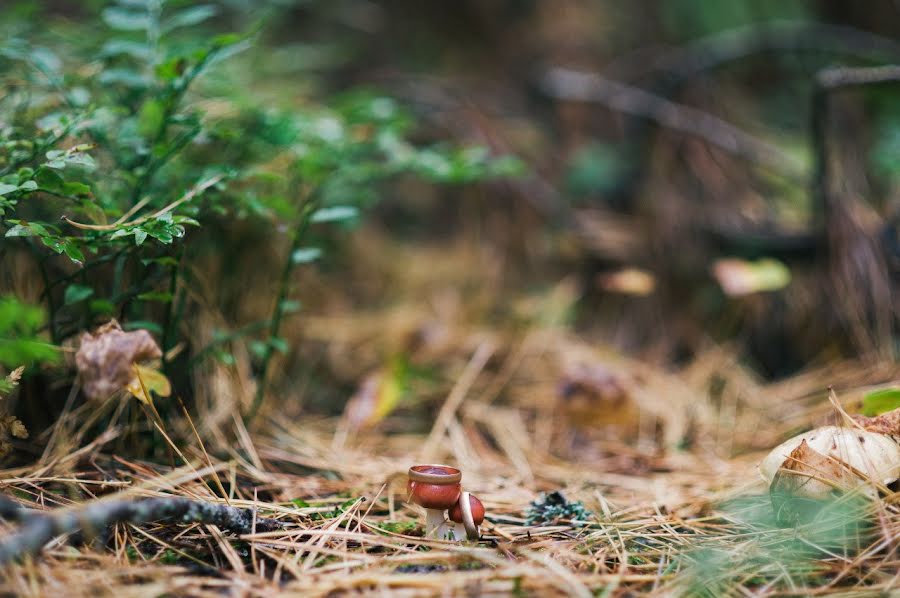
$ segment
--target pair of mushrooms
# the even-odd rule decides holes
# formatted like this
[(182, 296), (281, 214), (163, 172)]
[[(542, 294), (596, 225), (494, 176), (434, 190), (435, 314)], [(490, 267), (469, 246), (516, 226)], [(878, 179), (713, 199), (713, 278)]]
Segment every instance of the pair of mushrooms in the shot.
[(478, 498), (461, 489), (462, 474), (460, 470), (446, 465), (415, 465), (408, 470), (407, 492), (410, 500), (426, 509), (426, 537), (450, 538), (459, 541), (467, 538), (474, 541), (479, 539), (479, 527), (483, 521), (485, 513), (484, 506)]

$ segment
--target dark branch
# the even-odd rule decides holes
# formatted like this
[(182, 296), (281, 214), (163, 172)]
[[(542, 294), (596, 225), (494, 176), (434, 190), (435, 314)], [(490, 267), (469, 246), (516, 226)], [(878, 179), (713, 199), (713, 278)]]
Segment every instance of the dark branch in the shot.
[(833, 154), (831, 146), (832, 140), (828, 132), (832, 108), (832, 94), (840, 90), (856, 87), (900, 83), (900, 65), (885, 65), (874, 67), (835, 67), (823, 69), (816, 74), (812, 103), (812, 141), (815, 154), (815, 165), (813, 185), (813, 195), (820, 204), (823, 218), (827, 221), (832, 208), (833, 196), (831, 167), (829, 163)]
[(553, 97), (569, 100), (598, 103), (620, 112), (649, 119), (667, 128), (700, 138), (727, 151), (771, 168), (791, 179), (800, 179), (803, 171), (801, 165), (792, 157), (776, 146), (753, 136), (720, 118), (701, 110), (680, 104), (638, 88), (605, 78), (596, 74), (586, 73), (564, 68), (552, 68), (543, 76), (543, 88)]
[[(895, 40), (850, 27), (817, 23), (784, 21), (769, 23), (760, 23), (714, 34), (665, 53), (659, 60), (651, 64), (652, 69), (668, 74), (674, 81), (680, 82), (742, 59), (767, 52), (788, 53), (809, 52), (835, 54), (855, 57), (863, 60), (881, 62), (891, 62), (900, 58), (900, 44)], [(633, 65), (637, 71), (639, 65)]]
[[(198, 523), (211, 524), (236, 534), (247, 534), (256, 531), (274, 531), (282, 528), (282, 523), (274, 519), (260, 518), (253, 520), (253, 511), (211, 503), (173, 497), (133, 500), (100, 501), (75, 509), (67, 509), (45, 514), (33, 515), (34, 511), (19, 507), (7, 499), (0, 500), (0, 513), (5, 517), (22, 521), (21, 527), (15, 532), (0, 540), (0, 564), (38, 553), (53, 537), (79, 532), (95, 535), (114, 523), (140, 524), (162, 520), (174, 520), (178, 523)], [(24, 518), (22, 512), (29, 513)]]

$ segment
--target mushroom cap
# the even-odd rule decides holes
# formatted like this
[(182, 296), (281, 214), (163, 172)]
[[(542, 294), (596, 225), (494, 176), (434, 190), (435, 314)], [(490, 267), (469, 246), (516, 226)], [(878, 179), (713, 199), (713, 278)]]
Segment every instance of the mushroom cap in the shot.
[(410, 468), (408, 474), (407, 492), (413, 502), (427, 509), (446, 510), (456, 504), (461, 493), (461, 471), (455, 468), (443, 465), (418, 465)]
[[(475, 496), (468, 493), (470, 507), (474, 524), (478, 527), (484, 521), (485, 513), (485, 509), (483, 503)], [(463, 517), (461, 501), (457, 501), (448, 511), (448, 515), (450, 520), (457, 523), (463, 523)]]
[(812, 499), (827, 498), (833, 493), (834, 485), (814, 479), (826, 475), (808, 463), (797, 463), (787, 458), (798, 450), (811, 450), (834, 463), (838, 461), (860, 472), (869, 479), (855, 475), (836, 464), (832, 467), (836, 483), (846, 489), (858, 487), (866, 494), (874, 496), (877, 492), (869, 480), (886, 485), (896, 481), (900, 475), (900, 445), (886, 435), (848, 427), (824, 426), (796, 436), (776, 447), (759, 465), (760, 474), (770, 486), (782, 467), (788, 468), (800, 474), (808, 473), (810, 477), (803, 483), (801, 494)]

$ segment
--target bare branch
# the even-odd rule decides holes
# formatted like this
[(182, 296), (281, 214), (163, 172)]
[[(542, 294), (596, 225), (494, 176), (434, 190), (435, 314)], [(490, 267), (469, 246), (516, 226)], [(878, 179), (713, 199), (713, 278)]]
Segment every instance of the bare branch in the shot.
[(753, 136), (718, 117), (704, 111), (680, 104), (631, 86), (594, 74), (557, 67), (546, 72), (542, 81), (545, 91), (552, 96), (562, 99), (598, 103), (620, 112), (650, 119), (667, 128), (700, 138), (727, 151), (771, 168), (791, 179), (800, 180), (803, 174), (803, 168), (799, 162), (776, 146)]
[(0, 514), (6, 517), (23, 521), (20, 529), (0, 540), (0, 565), (39, 552), (53, 537), (78, 532), (95, 534), (116, 523), (129, 523), (138, 524), (167, 519), (174, 519), (179, 523), (199, 523), (212, 524), (236, 534), (248, 534), (253, 532), (274, 531), (282, 528), (282, 523), (274, 519), (258, 518), (254, 519), (252, 510), (175, 497), (164, 497), (139, 500), (121, 500), (99, 501), (74, 509), (61, 509), (51, 513), (41, 514), (16, 506), (14, 502), (7, 499), (0, 501)]

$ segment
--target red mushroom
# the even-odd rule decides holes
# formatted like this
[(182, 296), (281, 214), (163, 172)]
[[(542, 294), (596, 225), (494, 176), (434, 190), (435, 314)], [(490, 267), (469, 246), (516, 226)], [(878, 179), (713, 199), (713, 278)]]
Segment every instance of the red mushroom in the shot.
[(460, 470), (446, 465), (419, 465), (409, 468), (407, 489), (410, 500), (426, 509), (426, 536), (430, 536), (445, 523), (445, 511), (457, 503), (461, 493), (461, 481), (462, 475)]
[(463, 539), (463, 532), (468, 539), (473, 541), (479, 539), (479, 527), (484, 520), (485, 514), (485, 510), (481, 501), (475, 496), (467, 492), (462, 492), (458, 501), (450, 509), (448, 513), (450, 520), (455, 523), (454, 533), (455, 539), (459, 540)]

